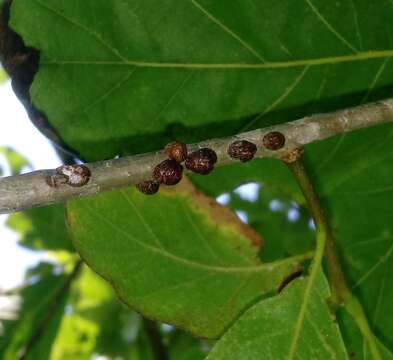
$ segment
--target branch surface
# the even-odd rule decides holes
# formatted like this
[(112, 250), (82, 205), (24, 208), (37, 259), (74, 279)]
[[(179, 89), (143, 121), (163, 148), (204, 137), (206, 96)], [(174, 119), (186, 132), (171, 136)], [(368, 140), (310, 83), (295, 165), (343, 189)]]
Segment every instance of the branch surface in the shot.
[[(47, 184), (47, 178), (57, 175), (55, 170), (41, 170), (17, 176), (4, 177), (0, 181), (0, 213), (10, 213), (34, 207), (43, 206), (66, 201), (72, 198), (97, 194), (103, 192), (136, 184), (142, 181), (151, 179), (154, 167), (160, 162), (166, 158), (163, 150), (144, 154), (86, 164), (91, 173), (90, 181), (85, 185), (80, 187), (73, 187), (65, 183), (61, 183), (54, 187)], [(260, 158), (267, 157), (282, 158), (292, 150), (313, 142), (328, 138), (338, 134), (393, 121), (393, 99), (384, 100), (332, 113), (314, 115), (291, 122), (279, 125), (246, 132), (229, 137), (207, 140), (196, 144), (188, 145), (189, 152), (205, 146), (212, 149), (217, 153), (218, 160), (216, 166), (236, 162), (227, 155), (228, 145), (237, 140), (247, 140), (257, 145), (258, 150), (254, 157)], [(263, 138), (268, 132), (278, 131), (285, 135), (285, 146), (278, 150), (274, 151), (266, 149), (263, 144)]]

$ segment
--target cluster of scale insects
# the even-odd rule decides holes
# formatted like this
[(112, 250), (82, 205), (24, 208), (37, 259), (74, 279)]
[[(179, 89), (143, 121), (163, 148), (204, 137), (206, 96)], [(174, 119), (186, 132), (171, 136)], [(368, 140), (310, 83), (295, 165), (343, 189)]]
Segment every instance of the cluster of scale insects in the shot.
[[(149, 180), (143, 181), (136, 185), (139, 190), (143, 193), (149, 195), (157, 193), (161, 184), (172, 185), (179, 183), (182, 177), (183, 170), (182, 161), (188, 170), (203, 175), (209, 174), (214, 168), (217, 158), (215, 151), (209, 148), (201, 148), (189, 154), (187, 148), (186, 144), (174, 140), (165, 147), (164, 152), (168, 158), (157, 165), (153, 171), (153, 179)], [(257, 151), (257, 146), (253, 143), (246, 140), (236, 140), (230, 144), (227, 150), (227, 154), (233, 159), (245, 162), (251, 160)], [(264, 147), (270, 150), (277, 150), (281, 148), (285, 145), (285, 138), (282, 133), (276, 131), (265, 134), (262, 141)]]
[[(174, 185), (180, 182), (183, 172), (183, 161), (186, 168), (191, 171), (203, 175), (207, 175), (212, 171), (217, 160), (217, 155), (214, 150), (204, 147), (188, 154), (187, 145), (177, 141), (174, 141), (166, 146), (164, 151), (168, 158), (157, 165), (153, 171), (153, 179), (140, 182), (136, 187), (143, 193), (149, 195), (157, 193), (161, 184), (170, 185)], [(56, 169), (54, 174), (46, 177), (46, 182), (48, 186), (56, 188), (63, 184), (67, 184), (73, 187), (80, 187), (85, 185), (89, 182), (91, 175), (89, 168), (84, 165), (63, 165)], [(251, 160), (254, 156), (257, 150), (257, 146), (253, 143), (246, 140), (236, 140), (230, 144), (227, 150), (227, 154), (233, 159), (245, 162)], [(282, 133), (275, 131), (266, 134), (263, 138), (262, 143), (265, 148), (274, 151), (282, 148), (285, 144), (285, 138)]]

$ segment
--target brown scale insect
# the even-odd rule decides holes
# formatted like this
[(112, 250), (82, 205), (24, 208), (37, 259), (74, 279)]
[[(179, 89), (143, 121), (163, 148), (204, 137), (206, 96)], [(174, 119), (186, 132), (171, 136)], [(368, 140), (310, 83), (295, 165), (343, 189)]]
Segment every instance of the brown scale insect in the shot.
[(257, 146), (255, 144), (245, 140), (238, 140), (230, 144), (227, 151), (228, 155), (232, 158), (244, 162), (251, 160), (254, 156), (257, 150)]
[(61, 180), (60, 184), (64, 182), (67, 184), (74, 187), (80, 187), (86, 185), (89, 181), (91, 176), (91, 172), (87, 166), (83, 165), (64, 165), (57, 168), (56, 171), (57, 175), (54, 175), (55, 182), (56, 184), (57, 179)]
[(153, 178), (160, 183), (167, 185), (175, 185), (180, 181), (182, 177), (183, 167), (177, 161), (170, 159), (163, 161), (157, 165), (154, 169), (153, 174)]
[(214, 169), (214, 165), (217, 161), (217, 156), (214, 150), (207, 148), (202, 148), (190, 154), (189, 154), (185, 162), (186, 168), (198, 174), (205, 175), (209, 173)]
[(136, 186), (139, 191), (147, 195), (152, 195), (158, 192), (160, 186), (158, 182), (154, 180), (146, 180), (148, 181), (143, 181), (137, 184)]
[(168, 158), (176, 161), (179, 163), (183, 162), (186, 158), (188, 153), (186, 144), (176, 141), (175, 141), (166, 145), (164, 151)]
[(265, 148), (269, 150), (273, 150), (274, 151), (282, 148), (285, 144), (285, 137), (282, 133), (277, 131), (273, 131), (268, 133), (264, 136), (262, 141)]

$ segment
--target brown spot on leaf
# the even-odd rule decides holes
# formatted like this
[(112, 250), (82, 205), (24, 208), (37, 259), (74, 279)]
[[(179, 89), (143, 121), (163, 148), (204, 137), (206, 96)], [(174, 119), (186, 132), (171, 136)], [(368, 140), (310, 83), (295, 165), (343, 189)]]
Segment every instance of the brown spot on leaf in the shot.
[(203, 212), (208, 214), (210, 219), (219, 226), (221, 226), (229, 228), (250, 240), (250, 243), (254, 246), (258, 248), (262, 247), (263, 241), (261, 235), (248, 225), (243, 223), (231, 209), (217, 203), (214, 198), (208, 196), (196, 188), (194, 184), (185, 176), (175, 189), (165, 186), (161, 188), (162, 192), (170, 195), (174, 195), (179, 192), (187, 194), (192, 200), (192, 208), (201, 209)]

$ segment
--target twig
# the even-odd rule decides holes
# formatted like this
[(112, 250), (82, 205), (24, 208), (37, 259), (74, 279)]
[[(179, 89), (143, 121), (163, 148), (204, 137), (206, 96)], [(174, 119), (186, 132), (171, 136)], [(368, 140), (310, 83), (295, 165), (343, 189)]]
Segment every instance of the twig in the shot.
[[(22, 175), (4, 178), (0, 180), (0, 213), (8, 213), (65, 201), (71, 198), (92, 195), (102, 192), (132, 185), (151, 178), (154, 167), (165, 158), (163, 151), (86, 164), (91, 172), (90, 182), (81, 187), (72, 187), (67, 184), (60, 184), (56, 187), (50, 187), (46, 181), (46, 177), (55, 175), (55, 170), (41, 170)], [(216, 151), (218, 158), (217, 166), (234, 162), (227, 154), (228, 147), (233, 141), (243, 139), (257, 144), (258, 150), (255, 157), (271, 157), (280, 158), (290, 151), (303, 145), (328, 138), (337, 134), (375, 125), (393, 121), (393, 98), (369, 104), (327, 114), (319, 114), (288, 123), (267, 128), (259, 129), (224, 138), (208, 140), (197, 144), (189, 145), (191, 151), (201, 147), (209, 147)], [(278, 131), (285, 135), (285, 146), (275, 152), (264, 148), (263, 136), (272, 131)]]
[(314, 286), (317, 275), (321, 267), (325, 247), (327, 239), (328, 227), (327, 221), (319, 201), (317, 193), (304, 168), (302, 160), (302, 152), (295, 152), (298, 154), (298, 158), (286, 163), (291, 171), (294, 175), (303, 194), (306, 200), (307, 205), (314, 220), (316, 228), (316, 248), (304, 293), (304, 297), (302, 301), (298, 319), (294, 333), (294, 337), (291, 343), (292, 345), (289, 352), (288, 359), (293, 359), (295, 356), (300, 334), (300, 330), (304, 323), (307, 306)]
[[(378, 348), (376, 339), (370, 327), (365, 313), (359, 301), (351, 292), (344, 275), (336, 245), (336, 241), (331, 227), (323, 209), (317, 193), (306, 169), (301, 154), (296, 161), (287, 164), (297, 181), (302, 191), (307, 203), (307, 205), (316, 225), (317, 237), (316, 252), (313, 261), (312, 269), (310, 273), (308, 285), (311, 283), (312, 277), (316, 272), (316, 264), (320, 264), (321, 258), (316, 256), (323, 256), (323, 249), (325, 252), (332, 295), (330, 301), (332, 305), (344, 305), (346, 310), (353, 318), (367, 342), (374, 360), (381, 360), (381, 356)], [(322, 248), (322, 253), (317, 250)]]

